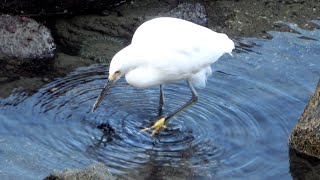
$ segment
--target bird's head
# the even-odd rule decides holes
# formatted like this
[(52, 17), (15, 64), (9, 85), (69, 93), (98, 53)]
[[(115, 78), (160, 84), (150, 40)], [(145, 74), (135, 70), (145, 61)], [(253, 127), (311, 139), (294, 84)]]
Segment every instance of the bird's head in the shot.
[(110, 62), (108, 81), (105, 85), (102, 91), (94, 104), (92, 111), (96, 111), (95, 110), (99, 105), (107, 94), (108, 91), (114, 83), (118, 80), (123, 76), (136, 67), (136, 62), (132, 60), (132, 56), (130, 54), (130, 46), (127, 46), (116, 54), (112, 59), (111, 64)]
[(115, 54), (110, 63), (109, 72), (109, 78), (108, 76), (109, 81), (113, 80), (117, 80), (121, 77), (125, 75), (131, 70), (138, 66), (138, 62), (139, 63), (135, 57), (136, 55), (136, 53), (133, 49), (132, 45), (129, 45), (121, 50), (117, 53)]

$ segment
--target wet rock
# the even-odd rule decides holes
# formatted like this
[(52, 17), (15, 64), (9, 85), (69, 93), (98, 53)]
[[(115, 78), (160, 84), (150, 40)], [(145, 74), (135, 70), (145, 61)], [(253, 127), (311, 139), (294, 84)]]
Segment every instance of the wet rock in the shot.
[(16, 80), (12, 81), (9, 81), (7, 78), (6, 82), (1, 82), (0, 80), (0, 98), (4, 98), (9, 96), (13, 93), (18, 93), (23, 92), (30, 95), (31, 94), (35, 93), (44, 83), (39, 77), (34, 77), (28, 78), (30, 77), (26, 77), (24, 78), (20, 78)]
[(47, 83), (51, 80), (49, 78), (45, 77), (43, 79), (42, 77), (42, 81), (45, 83)]
[(172, 9), (172, 3), (167, 3), (151, 0), (149, 1), (135, 1), (115, 9), (119, 13), (109, 12), (105, 12), (106, 16), (92, 15), (78, 16), (67, 20), (65, 19), (58, 20), (55, 25), (56, 33), (60, 40), (61, 44), (67, 47), (68, 51), (73, 50), (73, 53), (80, 55), (81, 57), (88, 58), (100, 63), (108, 63), (114, 55), (117, 52), (125, 46), (130, 43), (133, 34), (139, 25), (150, 19), (161, 16), (170, 16), (184, 19), (203, 25), (207, 25), (207, 18), (205, 9), (203, 5), (199, 3), (183, 3)]
[(6, 77), (0, 77), (0, 83), (8, 81), (8, 78)]
[(77, 179), (86, 180), (115, 180), (116, 178), (112, 175), (104, 164), (100, 163), (96, 163), (94, 164), (89, 166), (83, 169), (66, 169), (65, 171), (59, 172), (55, 172), (48, 176), (49, 177), (44, 178), (44, 180), (73, 180)]
[(7, 15), (0, 15), (0, 65), (0, 77), (12, 76), (13, 78), (17, 76), (30, 73), (35, 74), (48, 70), (47, 66), (54, 57), (54, 51), (56, 47), (54, 41), (48, 28), (38, 23), (34, 20), (26, 17), (13, 16)]
[(280, 21), (294, 23), (306, 29), (313, 29), (317, 27), (309, 21), (317, 19), (320, 17), (320, 4), (318, 0), (300, 0), (302, 1), (290, 0), (283, 1), (275, 0), (262, 0), (258, 1), (254, 0), (240, 1), (234, 1), (222, 0), (220, 1), (205, 1), (205, 5), (208, 15), (208, 25), (210, 29), (225, 33), (234, 37), (249, 37), (264, 36), (266, 32), (271, 30), (276, 31), (283, 31), (282, 27), (279, 28), (272, 25)]
[(290, 147), (306, 154), (312, 156), (320, 158), (320, 80), (319, 82), (316, 89), (314, 94), (309, 101), (303, 113), (299, 119), (298, 123), (293, 130), (290, 137), (289, 141), (289, 145)]
[(300, 153), (292, 149), (290, 149), (289, 152), (290, 172), (293, 179), (298, 180), (305, 180), (303, 179), (310, 180), (316, 180), (320, 179), (320, 159)]
[[(25, 92), (30, 95), (37, 91), (40, 87), (46, 83), (51, 82), (55, 77), (65, 75), (75, 69), (79, 67), (87, 66), (96, 63), (89, 59), (81, 58), (76, 56), (72, 56), (61, 53), (57, 53), (53, 62), (49, 65), (52, 69), (42, 75), (36, 76), (32, 74), (34, 73), (31, 68), (28, 76), (20, 76), (22, 72), (25, 72), (21, 68), (17, 69), (13, 66), (13, 69), (2, 77), (0, 75), (0, 98), (4, 98), (9, 96), (13, 91), (17, 90)], [(17, 72), (17, 74), (12, 74), (13, 72)], [(45, 67), (41, 68), (44, 69)]]
[(126, 2), (125, 0), (9, 0), (11, 1), (5, 0), (0, 0), (0, 12), (4, 13), (8, 13), (28, 15), (34, 16), (37, 15), (43, 15), (64, 14), (90, 12), (96, 10), (101, 10), (105, 8), (109, 8), (120, 4)]
[(95, 62), (89, 59), (82, 58), (77, 56), (72, 56), (65, 54), (61, 53), (57, 53), (54, 64), (53, 66), (54, 66), (55, 73), (57, 73), (59, 75), (65, 75), (69, 73), (73, 70), (79, 67), (87, 66), (95, 63)]

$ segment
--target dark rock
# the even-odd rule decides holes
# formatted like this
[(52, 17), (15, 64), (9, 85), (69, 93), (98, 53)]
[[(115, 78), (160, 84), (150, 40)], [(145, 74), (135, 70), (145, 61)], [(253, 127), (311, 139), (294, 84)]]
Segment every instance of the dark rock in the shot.
[[(28, 66), (32, 69), (29, 69), (30, 72), (26, 72), (26, 69), (22, 69), (22, 67), (16, 69), (15, 66), (9, 66), (12, 68), (5, 73), (0, 71), (0, 75), (2, 72), (4, 75), (0, 77), (0, 98), (4, 98), (9, 96), (15, 89), (19, 89), (21, 91), (26, 92), (31, 95), (39, 89), (43, 85), (53, 80), (55, 77), (65, 75), (70, 72), (76, 68), (90, 65), (96, 63), (89, 59), (79, 58), (81, 57), (72, 56), (61, 53), (57, 53), (53, 62), (49, 65), (51, 69), (45, 73), (37, 76), (33, 75), (35, 73), (32, 68), (32, 66)], [(41, 70), (48, 69), (45, 65)], [(25, 75), (22, 79), (20, 75)]]
[(204, 6), (199, 3), (189, 4), (191, 3), (184, 3), (172, 9), (171, 4), (167, 4), (150, 0), (140, 4), (142, 2), (135, 2), (116, 9), (121, 12), (121, 15), (112, 13), (104, 13), (108, 16), (90, 15), (78, 16), (67, 20), (65, 19), (58, 20), (56, 23), (56, 33), (59, 38), (61, 44), (67, 47), (68, 51), (73, 50), (73, 53), (78, 54), (82, 57), (91, 59), (97, 62), (101, 62), (108, 63), (114, 55), (117, 52), (130, 42), (133, 34), (139, 25), (148, 20), (160, 16), (167, 16), (181, 18), (203, 25), (207, 25), (207, 18)]
[(137, 25), (138, 20), (137, 20), (132, 17), (120, 17), (112, 15), (110, 16), (99, 16), (89, 15), (87, 16), (78, 16), (68, 20), (61, 20), (57, 21), (56, 26), (56, 33), (59, 38), (61, 44), (66, 48), (68, 53), (77, 54), (85, 58), (89, 58), (98, 62), (109, 62), (112, 56), (118, 51), (124, 47)]
[(105, 8), (109, 8), (116, 5), (126, 2), (125, 0), (9, 0), (11, 1), (5, 0), (0, 0), (0, 12), (7, 13), (25, 15), (33, 16), (40, 15), (66, 14), (76, 13), (91, 12), (97, 10), (102, 10)]
[(0, 77), (0, 83), (8, 81), (8, 78), (6, 77)]
[[(13, 81), (8, 79), (5, 80), (8, 82), (1, 82), (0, 80), (0, 98), (4, 98), (9, 96), (13, 93), (18, 93), (23, 92), (27, 94), (32, 94), (36, 92), (44, 83), (39, 77), (34, 77), (28, 78), (30, 77), (20, 78), (20, 77), (16, 79), (18, 80)], [(0, 78), (1, 80), (1, 76)]]
[(79, 56), (71, 56), (66, 54), (60, 53), (59, 52), (56, 56), (54, 64), (54, 68), (56, 73), (60, 75), (64, 75), (71, 72), (74, 69), (81, 67), (90, 65), (95, 63), (92, 60), (78, 57)]
[(312, 156), (320, 158), (320, 80), (319, 82), (316, 89), (314, 94), (309, 101), (303, 113), (299, 119), (298, 123), (293, 130), (290, 137), (289, 141), (289, 145), (290, 147), (306, 154)]
[[(208, 16), (208, 27), (213, 30), (225, 33), (233, 37), (248, 37), (264, 36), (267, 31), (283, 31), (282, 27), (279, 28), (272, 26), (279, 21), (298, 24), (298, 26), (307, 29), (313, 29), (318, 27), (309, 22), (320, 17), (320, 10), (319, 12), (320, 5), (319, 0), (288, 0), (284, 1), (274, 0), (260, 0), (258, 1), (254, 0), (238, 1), (221, 0), (217, 1), (204, 1)], [(295, 13), (293, 12), (298, 12), (296, 17), (291, 15)]]
[(289, 150), (290, 166), (290, 172), (293, 179), (298, 180), (319, 180), (320, 178), (320, 159), (300, 153), (292, 149)]
[(49, 177), (44, 178), (44, 180), (73, 180), (77, 179), (86, 180), (115, 180), (116, 178), (112, 175), (104, 164), (100, 163), (96, 163), (94, 164), (89, 166), (83, 169), (66, 169), (65, 171), (59, 172), (55, 172), (48, 176)]

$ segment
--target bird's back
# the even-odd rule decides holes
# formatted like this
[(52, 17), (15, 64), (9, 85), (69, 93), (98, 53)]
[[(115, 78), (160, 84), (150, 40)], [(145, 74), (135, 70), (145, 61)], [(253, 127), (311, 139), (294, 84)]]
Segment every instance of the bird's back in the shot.
[(132, 39), (132, 44), (136, 44), (148, 46), (157, 46), (157, 48), (178, 48), (188, 50), (192, 49), (194, 50), (198, 48), (209, 49), (216, 53), (230, 53), (234, 47), (234, 43), (224, 34), (215, 32), (207, 28), (193, 23), (185, 20), (175, 18), (165, 17), (161, 17), (150, 20), (142, 24), (136, 31)]
[[(131, 51), (130, 55), (130, 59), (144, 65), (129, 74), (133, 76), (135, 71), (137, 76), (142, 68), (154, 69), (154, 73), (160, 74), (157, 78), (157, 82), (165, 82), (186, 79), (196, 80), (203, 76), (198, 74), (209, 74), (207, 72), (211, 64), (218, 60), (219, 57), (226, 53), (230, 53), (234, 48), (234, 44), (227, 36), (227, 35), (215, 32), (205, 27), (183, 20), (174, 18), (163, 17), (150, 20), (141, 25), (136, 31), (132, 39), (131, 45), (127, 49), (127, 51)], [(150, 82), (153, 80), (150, 76)]]

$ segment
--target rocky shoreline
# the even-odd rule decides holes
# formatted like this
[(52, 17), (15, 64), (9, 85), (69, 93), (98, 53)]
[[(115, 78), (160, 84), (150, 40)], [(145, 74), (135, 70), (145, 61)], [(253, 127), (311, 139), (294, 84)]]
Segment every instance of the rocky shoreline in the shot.
[(316, 157), (320, 159), (320, 80), (319, 82), (313, 96), (310, 99), (303, 113), (299, 119), (298, 123), (292, 132), (289, 141), (289, 145), (290, 147), (308, 155)]

